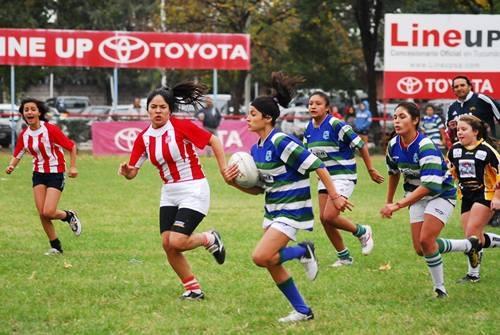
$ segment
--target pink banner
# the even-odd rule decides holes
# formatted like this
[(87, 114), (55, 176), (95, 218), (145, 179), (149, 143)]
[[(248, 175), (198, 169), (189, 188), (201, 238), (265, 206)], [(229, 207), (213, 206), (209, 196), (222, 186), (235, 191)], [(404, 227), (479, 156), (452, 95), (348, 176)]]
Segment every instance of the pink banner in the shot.
[(238, 70), (250, 70), (250, 36), (246, 34), (198, 33), (168, 33), (146, 32), (69, 30), (18, 29), (0, 29), (0, 64), (9, 65), (88, 67), (155, 68), (217, 69)]
[[(93, 155), (108, 155), (119, 154), (126, 155), (130, 153), (134, 142), (138, 134), (150, 124), (146, 121), (132, 121), (128, 122), (94, 122), (91, 127), (92, 135)], [(226, 153), (232, 153), (240, 151), (249, 152), (252, 145), (257, 142), (258, 136), (248, 130), (246, 122), (243, 119), (239, 120), (224, 120), (218, 129), (218, 136), (222, 143)], [(204, 151), (198, 151), (202, 155)]]

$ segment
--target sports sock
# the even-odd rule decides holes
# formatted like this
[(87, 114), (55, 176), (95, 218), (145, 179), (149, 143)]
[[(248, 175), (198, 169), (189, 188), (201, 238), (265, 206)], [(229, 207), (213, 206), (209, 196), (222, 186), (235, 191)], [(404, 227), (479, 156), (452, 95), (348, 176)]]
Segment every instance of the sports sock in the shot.
[(493, 248), (500, 247), (500, 235), (499, 235), (492, 233), (487, 232), (485, 233), (484, 234), (485, 242), (483, 248)]
[(297, 246), (293, 246), (280, 249), (279, 252), (280, 259), (279, 262), (280, 264), (293, 259), (298, 259), (302, 257), (306, 254), (306, 248), (300, 245), (295, 245)]
[(337, 252), (337, 257), (340, 259), (351, 259), (350, 253), (348, 248), (344, 248), (346, 249)]
[[(472, 267), (468, 258), (467, 257), (468, 267), (468, 275), (474, 276), (476, 277), (480, 277), (480, 264), (475, 268)], [(480, 258), (482, 261), (483, 254), (483, 250), (481, 250), (479, 252)]]
[(441, 253), (456, 252), (466, 252), (470, 251), (471, 245), (470, 241), (466, 239), (459, 239), (461, 240), (453, 239), (448, 239), (438, 238), (436, 241), (438, 245), (440, 254)]
[(61, 243), (59, 239), (57, 237), (56, 239), (49, 241), (52, 248), (56, 249), (61, 252), (63, 252)]
[(63, 211), (66, 213), (66, 217), (63, 219), (60, 220), (66, 222), (68, 222), (68, 224), (73, 216), (74, 215), (70, 212), (66, 210)]
[(194, 276), (190, 276), (181, 280), (185, 290), (188, 291), (192, 291), (196, 293), (202, 293), (200, 285), (196, 278)]
[(438, 250), (437, 252), (431, 255), (424, 256), (426, 262), (430, 272), (433, 281), (434, 287), (444, 291), (446, 291), (444, 287), (444, 268), (441, 255)]
[(208, 247), (212, 245), (215, 241), (215, 237), (212, 233), (208, 232), (204, 232), (203, 234), (205, 238), (204, 244), (203, 245), (204, 247)]
[(291, 276), (284, 282), (277, 285), (278, 287), (285, 296), (296, 311), (303, 314), (307, 314), (310, 312), (310, 308), (306, 304), (303, 299), (295, 285)]
[(359, 238), (360, 237), (364, 234), (366, 233), (366, 228), (361, 225), (357, 224), (356, 225), (356, 232), (353, 233), (353, 235)]

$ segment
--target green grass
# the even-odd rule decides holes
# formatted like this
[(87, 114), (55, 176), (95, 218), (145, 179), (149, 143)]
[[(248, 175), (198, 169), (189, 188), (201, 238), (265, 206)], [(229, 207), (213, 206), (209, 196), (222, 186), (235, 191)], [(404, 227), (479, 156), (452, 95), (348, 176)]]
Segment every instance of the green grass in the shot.
[[(226, 263), (220, 267), (202, 247), (187, 254), (208, 298), (202, 302), (182, 302), (178, 300), (182, 288), (174, 272), (166, 263), (158, 231), (158, 209), (160, 181), (155, 170), (148, 163), (134, 181), (128, 181), (117, 176), (117, 167), (124, 157), (97, 158), (82, 154), (79, 159), (80, 176), (67, 182), (59, 208), (77, 208), (84, 223), (83, 235), (77, 239), (61, 221), (55, 223), (65, 250), (64, 257), (47, 257), (43, 254), (49, 246), (38, 219), (31, 193), (31, 164), (27, 156), (12, 176), (2, 174), (10, 158), (4, 152), (0, 157), (0, 313), (0, 334), (302, 334), (307, 333), (334, 334), (495, 334), (500, 332), (499, 317), (500, 250), (487, 250), (484, 257), (481, 282), (474, 285), (459, 285), (454, 282), (466, 273), (466, 257), (460, 253), (444, 255), (446, 283), (450, 298), (440, 301), (433, 298), (431, 280), (424, 261), (413, 253), (406, 210), (398, 212), (392, 220), (380, 220), (378, 212), (384, 201), (386, 185), (376, 185), (368, 180), (363, 168), (353, 198), (356, 208), (348, 216), (358, 222), (372, 225), (376, 243), (373, 254), (367, 257), (361, 255), (358, 240), (345, 232), (344, 237), (355, 259), (354, 267), (335, 269), (328, 267), (335, 259), (333, 251), (318, 221), (314, 233), (301, 233), (300, 237), (315, 240), (320, 264), (320, 274), (315, 282), (308, 282), (298, 261), (286, 263), (303, 295), (314, 309), (316, 320), (302, 324), (282, 326), (276, 320), (290, 311), (290, 307), (265, 270), (252, 264), (250, 255), (261, 234), (263, 200), (261, 196), (251, 196), (224, 185), (213, 159), (202, 159), (210, 182), (212, 201), (210, 212), (198, 230), (216, 227), (223, 236), (228, 252)], [(442, 236), (458, 238), (462, 237), (457, 210), (453, 219), (444, 230)], [(376, 166), (385, 171), (382, 157), (376, 157)], [(389, 262), (392, 270), (380, 271), (378, 267)]]

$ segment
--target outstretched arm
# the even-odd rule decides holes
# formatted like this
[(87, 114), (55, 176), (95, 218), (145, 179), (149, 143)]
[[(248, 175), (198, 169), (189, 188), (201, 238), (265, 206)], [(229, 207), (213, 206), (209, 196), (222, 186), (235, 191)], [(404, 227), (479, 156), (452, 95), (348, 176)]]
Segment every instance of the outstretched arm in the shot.
[(217, 136), (213, 135), (212, 134), (209, 141), (209, 145), (211, 146), (219, 168), (219, 171), (226, 181), (227, 182), (225, 178), (224, 171), (225, 170), (227, 166), (225, 158), (224, 150), (221, 142)]
[(74, 144), (70, 152), (70, 165), (68, 175), (68, 177), (73, 178), (77, 177), (78, 173), (78, 171), (76, 167), (77, 153), (77, 148), (76, 144)]

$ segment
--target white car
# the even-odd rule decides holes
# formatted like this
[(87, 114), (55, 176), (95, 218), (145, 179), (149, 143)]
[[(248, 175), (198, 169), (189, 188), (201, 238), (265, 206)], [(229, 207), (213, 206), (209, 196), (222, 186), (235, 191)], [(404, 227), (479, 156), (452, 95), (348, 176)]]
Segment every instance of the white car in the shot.
[(303, 135), (308, 123), (311, 119), (311, 116), (306, 106), (295, 106), (297, 107), (292, 107), (282, 110), (281, 114), (277, 121), (277, 125), (284, 133), (293, 135), (301, 139), (303, 138)]
[(18, 111), (19, 107), (15, 105), (12, 111), (12, 104), (0, 104), (0, 146), (7, 147), (11, 144), (12, 129), (11, 118), (12, 115), (15, 123), (15, 137), (21, 131), (23, 122)]

